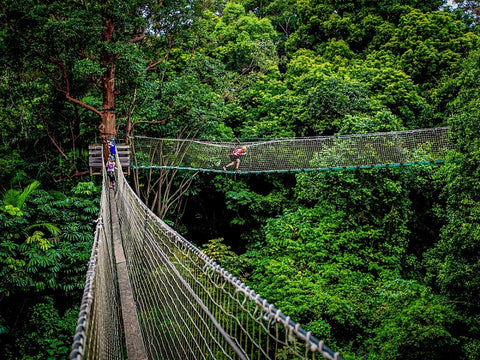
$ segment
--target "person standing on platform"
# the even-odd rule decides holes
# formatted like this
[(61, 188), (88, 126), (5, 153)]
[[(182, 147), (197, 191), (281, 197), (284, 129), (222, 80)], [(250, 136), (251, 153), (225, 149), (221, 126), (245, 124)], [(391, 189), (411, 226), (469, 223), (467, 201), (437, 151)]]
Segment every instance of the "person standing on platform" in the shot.
[(116, 152), (116, 145), (115, 138), (111, 138), (109, 142), (108, 143), (109, 148), (110, 152), (110, 155), (113, 155), (115, 158)]

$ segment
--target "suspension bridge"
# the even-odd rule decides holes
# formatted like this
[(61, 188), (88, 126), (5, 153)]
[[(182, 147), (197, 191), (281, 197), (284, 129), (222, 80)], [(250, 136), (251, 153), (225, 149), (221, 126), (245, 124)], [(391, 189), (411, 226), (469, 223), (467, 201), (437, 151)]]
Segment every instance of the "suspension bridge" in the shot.
[[(216, 142), (193, 139), (163, 139), (144, 137), (135, 137), (132, 145), (133, 161), (131, 165), (132, 169), (172, 169), (220, 173), (224, 172), (223, 167), (230, 162), (229, 155), (233, 149), (243, 146), (247, 148), (247, 154), (241, 157), (241, 163), (238, 173), (242, 174), (295, 172), (306, 171), (322, 171), (363, 168), (372, 168), (405, 166), (417, 164), (443, 163), (446, 154), (452, 147), (449, 141), (447, 127), (362, 134), (333, 136), (276, 139), (264, 141), (228, 142)], [(235, 172), (233, 166), (227, 173)]]
[[(110, 190), (104, 166), (100, 208), (78, 321), (69, 359), (183, 359), (341, 359), (339, 352), (333, 351), (320, 340), (209, 258), (155, 215), (139, 198), (126, 181), (123, 171), (117, 171), (116, 190)], [(442, 163), (451, 147), (446, 127), (410, 131), (349, 136), (290, 139), (243, 143), (247, 148), (247, 154), (242, 160), (240, 173), (257, 173), (347, 169), (437, 163)], [(222, 172), (230, 150), (239, 144), (192, 140), (135, 138), (131, 168), (142, 169), (158, 168), (218, 172)], [(117, 156), (117, 170), (123, 166)]]

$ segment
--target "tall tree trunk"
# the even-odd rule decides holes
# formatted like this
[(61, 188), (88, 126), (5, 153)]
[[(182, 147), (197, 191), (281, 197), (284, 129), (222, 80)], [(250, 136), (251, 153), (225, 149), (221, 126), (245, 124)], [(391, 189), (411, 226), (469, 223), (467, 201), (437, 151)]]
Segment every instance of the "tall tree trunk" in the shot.
[(110, 138), (116, 138), (116, 128), (115, 105), (115, 91), (114, 87), (115, 81), (115, 63), (110, 63), (108, 68), (103, 75), (103, 101), (101, 113), (101, 118), (102, 128), (100, 136), (104, 141), (104, 155), (106, 160), (109, 154), (109, 150), (107, 143)]
[(101, 116), (101, 121), (104, 126), (104, 132), (107, 137), (116, 137), (115, 114), (115, 91), (114, 87), (115, 81), (115, 64), (111, 63), (106, 71), (103, 75), (103, 100)]
[[(101, 57), (101, 63), (106, 69), (103, 74), (102, 80), (103, 100), (101, 115), (101, 119), (100, 136), (104, 144), (104, 154), (106, 160), (109, 154), (109, 150), (107, 144), (108, 139), (116, 137), (115, 97), (115, 70), (116, 66), (115, 62), (119, 55), (118, 53), (113, 53), (103, 50)], [(102, 40), (107, 43), (111, 43), (115, 29), (113, 20), (108, 15), (105, 10), (104, 17), (104, 27), (102, 33)]]

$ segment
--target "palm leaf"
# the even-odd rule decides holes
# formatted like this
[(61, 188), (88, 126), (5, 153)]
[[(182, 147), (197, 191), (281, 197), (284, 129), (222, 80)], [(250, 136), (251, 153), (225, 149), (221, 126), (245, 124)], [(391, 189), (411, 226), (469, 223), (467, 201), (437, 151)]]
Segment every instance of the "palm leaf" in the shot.
[(56, 226), (50, 223), (37, 223), (39, 224), (34, 224), (28, 227), (27, 230), (30, 230), (34, 228), (42, 227), (46, 229), (50, 232), (52, 236), (58, 236), (60, 233), (61, 232), (59, 228)]
[(29, 195), (34, 191), (40, 186), (40, 182), (38, 180), (34, 180), (31, 184), (26, 187), (23, 192), (19, 195), (16, 206), (20, 209), (22, 208), (24, 203)]
[(20, 192), (17, 190), (9, 189), (5, 194), (3, 198), (3, 202), (5, 206), (7, 205), (11, 205), (15, 207), (17, 207), (17, 204)]

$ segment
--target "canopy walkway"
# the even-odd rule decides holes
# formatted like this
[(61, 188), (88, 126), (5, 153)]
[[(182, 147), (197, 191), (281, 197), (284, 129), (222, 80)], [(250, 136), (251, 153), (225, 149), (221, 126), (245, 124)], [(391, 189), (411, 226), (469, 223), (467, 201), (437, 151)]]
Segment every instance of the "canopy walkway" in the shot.
[[(151, 212), (140, 200), (125, 180), (124, 171), (117, 171), (117, 190), (110, 190), (105, 170), (102, 165), (103, 182), (100, 210), (76, 332), (74, 337), (70, 359), (114, 359), (263, 359), (341, 359), (339, 353), (331, 350), (324, 343), (210, 259)], [(447, 153), (452, 147), (448, 140), (447, 127), (397, 132), (328, 137), (286, 139), (241, 143), (248, 148), (247, 155), (242, 158), (241, 173), (331, 170), (394, 166), (443, 162)], [(138, 138), (133, 141), (133, 168), (168, 168), (200, 171), (223, 172), (222, 168), (229, 160), (228, 154), (239, 144), (190, 140)], [(122, 163), (117, 155), (117, 169), (122, 169)]]
[[(448, 127), (350, 135), (294, 138), (276, 139), (265, 141), (249, 141), (240, 143), (203, 141), (195, 139), (162, 139), (143, 137), (134, 137), (132, 146), (133, 154), (131, 168), (136, 169), (146, 169), (159, 168), (222, 173), (224, 165), (230, 162), (229, 154), (234, 149), (244, 145), (247, 149), (247, 154), (241, 157), (241, 164), (239, 170), (240, 174), (338, 170), (347, 169), (405, 166), (417, 164), (443, 163), (447, 152), (453, 148), (448, 136)], [(234, 172), (234, 167), (230, 167), (226, 172)]]
[[(104, 168), (100, 210), (76, 332), (73, 341), (70, 359), (130, 359), (157, 359), (161, 360), (236, 359), (341, 359), (339, 353), (331, 350), (312, 334), (293, 321), (270, 303), (210, 259), (151, 212), (139, 199), (126, 181), (122, 170), (117, 172), (117, 190), (109, 190), (109, 183)], [(121, 167), (117, 156), (117, 170)]]

